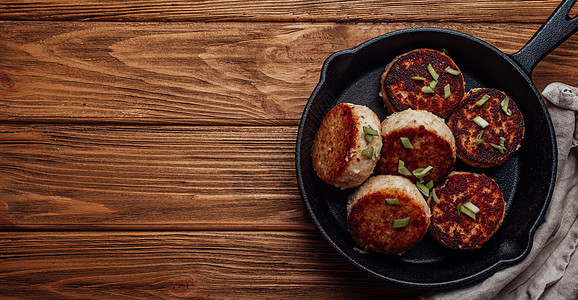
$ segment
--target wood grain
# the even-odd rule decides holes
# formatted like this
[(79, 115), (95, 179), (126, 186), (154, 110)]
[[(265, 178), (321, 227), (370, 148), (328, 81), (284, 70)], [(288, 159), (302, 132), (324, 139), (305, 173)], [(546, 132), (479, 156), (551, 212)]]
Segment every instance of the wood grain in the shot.
[(312, 1), (281, 1), (275, 0), (265, 1), (229, 0), (184, 1), (173, 0), (123, 1), (108, 0), (103, 1), (43, 0), (30, 3), (18, 1), (3, 1), (0, 5), (0, 19), (9, 20), (108, 21), (227, 21), (270, 22), (274, 21), (293, 22), (411, 22), (419, 21), (434, 22), (525, 22), (543, 23), (560, 1), (532, 0), (480, 0), (476, 1), (462, 0), (441, 1), (429, 0), (405, 1), (398, 0)]
[[(219, 125), (296, 125), (310, 94), (317, 82), (323, 61), (333, 52), (352, 47), (368, 39), (398, 29), (421, 26), (442, 27), (462, 31), (485, 40), (507, 53), (513, 53), (523, 46), (538, 28), (537, 24), (439, 24), (430, 23), (376, 24), (371, 25), (249, 23), (170, 23), (166, 24), (150, 23), (4, 22), (0, 23), (0, 122), (105, 123)], [(540, 63), (532, 75), (540, 91), (551, 81), (572, 82), (578, 81), (578, 36), (575, 35)]]
[(0, 222), (3, 229), (66, 230), (104, 229), (111, 230), (161, 230), (174, 229), (197, 230), (262, 229), (311, 230), (312, 226), (304, 210), (295, 180), (294, 157), (297, 127), (155, 126), (144, 126), (37, 125), (0, 124)]
[(363, 299), (374, 298), (401, 299), (416, 298), (420, 291), (416, 290), (393, 289), (388, 285), (375, 281), (346, 263), (315, 233), (302, 232), (107, 232), (87, 232), (3, 233), (4, 238), (0, 240), (0, 294), (20, 298), (73, 298), (77, 299), (126, 298), (161, 298), (168, 299), (181, 298), (212, 299), (216, 298), (255, 299), (271, 298), (280, 299)]

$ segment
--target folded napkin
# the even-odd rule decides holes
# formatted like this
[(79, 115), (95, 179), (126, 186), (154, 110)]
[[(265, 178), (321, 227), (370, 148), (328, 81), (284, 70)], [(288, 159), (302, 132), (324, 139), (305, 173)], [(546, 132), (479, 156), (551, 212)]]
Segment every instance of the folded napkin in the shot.
[(555, 130), (558, 146), (558, 170), (556, 182), (551, 201), (546, 215), (545, 222), (536, 231), (532, 248), (528, 256), (518, 264), (497, 272), (492, 276), (481, 282), (458, 289), (424, 294), (421, 299), (578, 299), (578, 254), (576, 250), (578, 242), (578, 124), (577, 120), (578, 108), (578, 88), (559, 83), (552, 83), (545, 88), (542, 94), (549, 103), (548, 108)]

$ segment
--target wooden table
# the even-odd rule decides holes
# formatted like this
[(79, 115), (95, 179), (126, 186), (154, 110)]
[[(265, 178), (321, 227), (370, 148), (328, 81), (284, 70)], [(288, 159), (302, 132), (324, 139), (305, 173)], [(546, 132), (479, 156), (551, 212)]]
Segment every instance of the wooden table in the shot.
[[(370, 279), (338, 256), (316, 231), (302, 204), (295, 177), (294, 153), (298, 122), (310, 94), (317, 82), (322, 63), (331, 53), (354, 46), (370, 38), (399, 29), (422, 26), (441, 27), (462, 31), (487, 41), (509, 54), (518, 50), (549, 16), (559, 1), (486, 0), (418, 1), (251, 1), (109, 0), (103, 1), (41, 0), (28, 4), (23, 1), (0, 2), (0, 135), (0, 294), (4, 298), (168, 298), (189, 297), (212, 298), (416, 298), (422, 291), (396, 288)], [(554, 81), (578, 85), (578, 36), (573, 36), (539, 64), (532, 75), (539, 90)]]

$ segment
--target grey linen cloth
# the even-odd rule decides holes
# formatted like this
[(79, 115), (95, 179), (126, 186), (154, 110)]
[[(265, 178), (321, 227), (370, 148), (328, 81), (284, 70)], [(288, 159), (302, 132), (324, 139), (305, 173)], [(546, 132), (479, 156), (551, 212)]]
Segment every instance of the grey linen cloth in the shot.
[(528, 256), (518, 264), (497, 272), (492, 276), (481, 282), (458, 289), (430, 293), (422, 296), (422, 299), (578, 299), (578, 254), (576, 250), (578, 242), (578, 124), (577, 120), (578, 110), (578, 88), (559, 83), (552, 83), (545, 88), (542, 94), (549, 103), (548, 108), (555, 130), (558, 146), (558, 172), (552, 199), (547, 212), (545, 222), (538, 229), (535, 235), (532, 248)]

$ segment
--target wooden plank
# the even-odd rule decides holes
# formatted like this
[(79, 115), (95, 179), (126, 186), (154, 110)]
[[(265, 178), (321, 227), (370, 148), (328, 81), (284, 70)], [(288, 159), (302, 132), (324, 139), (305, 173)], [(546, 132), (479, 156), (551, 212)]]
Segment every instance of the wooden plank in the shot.
[(286, 22), (411, 22), (419, 21), (460, 22), (526, 22), (543, 23), (560, 1), (534, 0), (482, 0), (476, 1), (462, 0), (438, 1), (432, 0), (410, 1), (395, 0), (317, 1), (277, 1), (217, 0), (195, 1), (162, 0), (134, 1), (117, 1), (113, 0), (101, 1), (41, 0), (30, 3), (10, 2), (4, 1), (0, 6), (0, 19), (9, 20), (111, 21), (240, 21), (263, 22), (279, 21)]
[(5, 125), (0, 125), (0, 218), (1, 228), (27, 230), (64, 229), (160, 230), (173, 229), (199, 230), (212, 229), (313, 229), (302, 204), (295, 177), (294, 157), (297, 127), (243, 127), (139, 126), (37, 125)]
[[(205, 124), (239, 125), (254, 124), (296, 125), (310, 94), (317, 82), (323, 61), (333, 52), (352, 47), (375, 36), (403, 28), (423, 26), (442, 27), (462, 31), (487, 41), (507, 53), (513, 53), (522, 47), (538, 28), (536, 24), (447, 24), (428, 23), (343, 25), (335, 24), (233, 23), (150, 23), (0, 22), (0, 122), (58, 122), (107, 123), (114, 122), (140, 124), (170, 123), (200, 125)], [(572, 83), (577, 81), (578, 67), (578, 35), (575, 35), (538, 65), (534, 73), (535, 83), (540, 90), (553, 81)]]
[(73, 298), (77, 299), (114, 298), (210, 298), (261, 299), (271, 297), (278, 299), (363, 299), (373, 298), (402, 299), (416, 298), (420, 291), (394, 288), (368, 277), (346, 263), (314, 232), (257, 232), (44, 232), (40, 234), (32, 232), (5, 232), (0, 242), (0, 292), (3, 298)]

